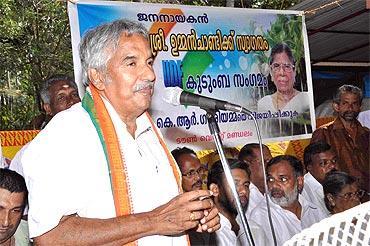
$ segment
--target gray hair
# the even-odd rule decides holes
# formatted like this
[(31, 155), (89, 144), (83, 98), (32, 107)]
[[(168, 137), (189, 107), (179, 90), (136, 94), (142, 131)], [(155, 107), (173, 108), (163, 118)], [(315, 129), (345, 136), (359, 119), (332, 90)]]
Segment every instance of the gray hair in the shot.
[(49, 90), (51, 86), (60, 81), (63, 81), (68, 82), (69, 85), (73, 88), (77, 90), (78, 90), (78, 88), (74, 80), (71, 78), (67, 76), (61, 75), (56, 75), (49, 78), (42, 83), (40, 90), (40, 96), (43, 103), (45, 103), (49, 104), (51, 99)]
[(114, 53), (118, 45), (119, 40), (123, 32), (129, 36), (136, 34), (142, 35), (144, 38), (148, 39), (148, 32), (146, 28), (140, 23), (133, 21), (125, 19), (121, 19), (109, 23), (103, 24), (90, 30), (84, 35), (79, 47), (79, 52), (81, 61), (82, 73), (82, 81), (85, 86), (89, 85), (90, 82), (88, 78), (88, 69), (93, 68), (99, 71), (105, 72), (108, 61)]
[(345, 93), (352, 93), (358, 96), (361, 104), (363, 98), (363, 94), (362, 91), (359, 87), (352, 85), (341, 85), (343, 86), (339, 87), (333, 97), (333, 101), (338, 104), (339, 104), (341, 99), (341, 95)]

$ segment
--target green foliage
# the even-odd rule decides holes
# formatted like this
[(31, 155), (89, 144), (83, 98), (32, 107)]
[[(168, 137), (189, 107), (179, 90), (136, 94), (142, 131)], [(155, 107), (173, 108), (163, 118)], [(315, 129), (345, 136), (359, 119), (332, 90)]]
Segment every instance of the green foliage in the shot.
[(28, 124), (35, 115), (39, 114), (39, 105), (38, 92), (41, 81), (42, 81), (54, 74), (62, 74), (73, 75), (73, 70), (72, 57), (69, 26), (66, 8), (66, 3), (61, 1), (39, 0), (1, 0), (0, 5), (0, 52), (2, 55), (0, 59), (0, 105), (1, 107), (0, 130), (5, 130), (26, 129)]
[[(304, 55), (304, 51), (302, 29), (302, 16), (293, 16), (289, 17), (285, 15), (278, 15), (278, 17), (274, 23), (271, 26), (270, 30), (263, 34), (264, 38), (268, 41), (270, 48), (274, 47), (277, 43), (285, 43), (291, 48), (293, 55), (296, 60), (296, 65), (299, 65)], [(261, 64), (268, 63), (270, 55), (265, 52), (257, 52), (257, 56)], [(297, 73), (300, 73), (300, 68), (301, 67), (297, 66)]]

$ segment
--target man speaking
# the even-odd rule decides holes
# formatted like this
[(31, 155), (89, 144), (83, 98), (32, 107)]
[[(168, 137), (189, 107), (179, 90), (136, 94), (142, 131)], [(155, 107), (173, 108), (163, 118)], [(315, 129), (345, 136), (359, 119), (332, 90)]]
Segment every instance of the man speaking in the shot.
[(29, 223), (30, 235), (38, 245), (121, 245), (130, 243), (134, 245), (187, 245), (188, 241), (185, 231), (194, 227), (200, 231), (212, 232), (220, 228), (218, 212), (209, 199), (198, 199), (212, 194), (210, 191), (199, 190), (182, 194), (180, 173), (158, 130), (147, 112), (150, 105), (156, 76), (153, 69), (153, 59), (148, 41), (148, 33), (142, 25), (128, 20), (120, 20), (97, 27), (87, 32), (80, 43), (80, 52), (83, 81), (88, 88), (82, 102), (77, 104), (55, 116), (48, 125), (32, 142), (23, 157), (25, 178), (29, 189)]

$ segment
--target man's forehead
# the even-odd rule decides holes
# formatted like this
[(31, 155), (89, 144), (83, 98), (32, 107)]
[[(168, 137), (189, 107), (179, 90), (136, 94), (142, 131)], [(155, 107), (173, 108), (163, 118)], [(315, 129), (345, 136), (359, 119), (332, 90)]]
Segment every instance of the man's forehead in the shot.
[(281, 161), (276, 163), (271, 166), (269, 166), (268, 171), (269, 174), (274, 175), (293, 175), (294, 170), (293, 169), (291, 165), (290, 165), (288, 161), (284, 160)]
[(24, 192), (10, 192), (9, 190), (2, 188), (0, 188), (0, 207), (9, 208), (21, 206), (24, 204), (25, 194)]

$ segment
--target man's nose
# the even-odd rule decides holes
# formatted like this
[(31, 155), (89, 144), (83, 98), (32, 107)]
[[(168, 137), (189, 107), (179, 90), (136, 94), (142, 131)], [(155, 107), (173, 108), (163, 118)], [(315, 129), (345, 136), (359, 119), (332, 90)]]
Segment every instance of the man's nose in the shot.
[(8, 227), (9, 225), (9, 216), (7, 212), (6, 211), (2, 211), (0, 214), (0, 227)]
[(156, 77), (155, 73), (154, 72), (153, 67), (149, 65), (146, 65), (142, 73), (142, 76), (144, 80), (155, 81)]

